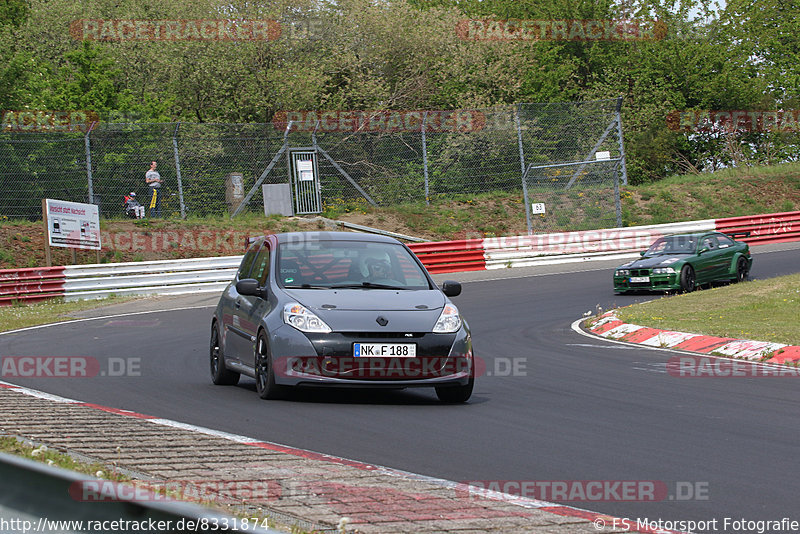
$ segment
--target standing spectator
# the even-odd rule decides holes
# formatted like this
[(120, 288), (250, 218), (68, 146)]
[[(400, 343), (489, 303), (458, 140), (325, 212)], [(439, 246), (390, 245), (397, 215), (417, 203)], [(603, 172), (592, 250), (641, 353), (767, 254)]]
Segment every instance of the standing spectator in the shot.
[(151, 198), (149, 206), (151, 218), (156, 217), (161, 217), (161, 208), (160, 210), (161, 196), (159, 190), (162, 184), (162, 180), (159, 173), (156, 171), (157, 163), (156, 161), (152, 161), (149, 169), (146, 173), (145, 179), (147, 184), (151, 190)]

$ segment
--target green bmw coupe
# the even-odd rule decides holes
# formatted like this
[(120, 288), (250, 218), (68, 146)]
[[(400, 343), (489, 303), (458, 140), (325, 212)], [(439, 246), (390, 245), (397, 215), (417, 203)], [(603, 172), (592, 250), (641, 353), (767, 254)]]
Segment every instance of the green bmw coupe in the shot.
[(614, 289), (618, 294), (636, 290), (689, 292), (701, 285), (719, 281), (739, 282), (747, 279), (752, 263), (748, 244), (734, 240), (731, 236), (718, 232), (703, 232), (665, 236), (656, 240), (647, 251), (641, 252), (641, 258), (618, 267), (614, 273)]

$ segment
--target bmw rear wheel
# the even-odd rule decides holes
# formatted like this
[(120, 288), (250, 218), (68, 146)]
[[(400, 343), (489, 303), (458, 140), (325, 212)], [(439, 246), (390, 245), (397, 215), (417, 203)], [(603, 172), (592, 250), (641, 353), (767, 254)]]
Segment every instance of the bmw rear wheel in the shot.
[(226, 368), (224, 354), (221, 346), (218, 323), (215, 320), (212, 326), (210, 345), (210, 369), (213, 383), (217, 385), (236, 385), (240, 378), (240, 374)]
[(696, 285), (696, 278), (694, 270), (690, 265), (685, 265), (682, 269), (680, 275), (680, 285), (681, 291), (686, 293), (690, 292), (694, 290)]

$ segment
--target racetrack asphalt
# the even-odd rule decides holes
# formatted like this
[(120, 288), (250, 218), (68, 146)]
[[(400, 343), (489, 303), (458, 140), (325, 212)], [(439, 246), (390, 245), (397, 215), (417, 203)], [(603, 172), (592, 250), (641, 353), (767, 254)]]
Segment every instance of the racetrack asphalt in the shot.
[[(380, 391), (299, 391), (284, 401), (259, 401), (252, 379), (236, 387), (213, 387), (208, 376), (208, 331), (215, 297), (193, 295), (189, 297), (145, 299), (99, 310), (102, 315), (144, 310), (153, 313), (61, 325), (0, 336), (1, 356), (43, 355), (92, 356), (104, 365), (110, 358), (140, 358), (142, 376), (98, 377), (94, 379), (16, 378), (9, 382), (92, 403), (120, 408), (370, 463), (454, 481), (663, 481), (673, 499), (656, 502), (615, 501), (599, 502), (570, 501), (565, 504), (627, 518), (686, 520), (736, 519), (773, 520), (796, 515), (796, 496), (800, 489), (793, 460), (800, 437), (797, 383), (781, 378), (680, 379), (666, 374), (667, 352), (590, 340), (571, 331), (570, 324), (588, 310), (607, 309), (657, 297), (653, 295), (615, 296), (611, 288), (611, 270), (619, 261), (441, 275), (435, 278), (462, 280), (465, 291), (453, 300), (471, 324), (476, 355), (484, 359), (492, 376), (479, 377), (472, 400), (464, 406), (439, 405), (432, 390)], [(797, 272), (799, 248), (794, 244), (754, 247), (753, 279)], [(678, 488), (708, 492), (699, 498), (679, 499)]]

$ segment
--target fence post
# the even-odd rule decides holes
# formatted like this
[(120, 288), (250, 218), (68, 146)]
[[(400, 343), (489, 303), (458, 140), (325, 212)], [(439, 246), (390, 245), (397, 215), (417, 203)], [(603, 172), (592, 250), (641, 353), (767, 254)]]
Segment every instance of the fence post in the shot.
[(88, 192), (88, 199), (90, 204), (94, 204), (93, 180), (91, 159), (90, 138), (89, 139), (90, 134), (97, 123), (96, 121), (93, 121), (90, 126), (85, 136), (85, 144), (86, 158), (87, 170)]
[(621, 119), (621, 108), (623, 97), (619, 96), (617, 100), (616, 109), (616, 118), (620, 153), (621, 157), (622, 183), (626, 187), (628, 184), (626, 165), (626, 159), (623, 140), (623, 133)]
[(182, 183), (182, 179), (180, 165), (179, 154), (177, 142), (177, 136), (180, 122), (177, 122), (172, 138), (174, 153), (175, 165), (176, 169), (181, 217), (184, 220), (186, 217)]
[(521, 167), (521, 175), (523, 194), (523, 207), (525, 211), (526, 217), (527, 231), (530, 236), (532, 233), (532, 224), (530, 214), (530, 208), (528, 204), (528, 198), (526, 178), (526, 172), (521, 127), (519, 114), (521, 106), (521, 103), (516, 106), (515, 113), (515, 121), (517, 129), (518, 143)]
[[(620, 192), (620, 181), (619, 174), (617, 171), (619, 164), (615, 166), (614, 175), (614, 193), (615, 201), (616, 223), (617, 227), (620, 228), (622, 227), (621, 203)], [(619, 163), (624, 164), (624, 159), (621, 159)]]
[(422, 140), (423, 169), (424, 175), (424, 179), (425, 195), (426, 205), (429, 205), (429, 180), (427, 156), (426, 131), (426, 121), (428, 112), (424, 110), (421, 128)]

